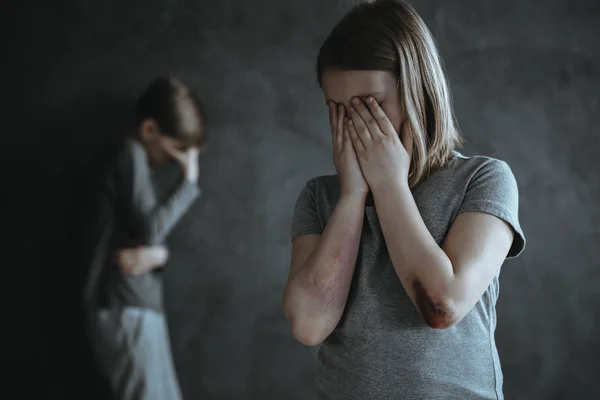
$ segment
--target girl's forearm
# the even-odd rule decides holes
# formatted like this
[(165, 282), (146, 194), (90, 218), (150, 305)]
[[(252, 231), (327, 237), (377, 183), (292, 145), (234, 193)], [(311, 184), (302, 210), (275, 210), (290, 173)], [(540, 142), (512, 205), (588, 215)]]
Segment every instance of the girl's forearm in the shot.
[(364, 218), (365, 196), (360, 195), (348, 195), (340, 198), (331, 216), (315, 250), (291, 280), (286, 291), (285, 309), (296, 335), (303, 337), (306, 344), (316, 345), (326, 338), (333, 330), (340, 320), (347, 300), (356, 262)]

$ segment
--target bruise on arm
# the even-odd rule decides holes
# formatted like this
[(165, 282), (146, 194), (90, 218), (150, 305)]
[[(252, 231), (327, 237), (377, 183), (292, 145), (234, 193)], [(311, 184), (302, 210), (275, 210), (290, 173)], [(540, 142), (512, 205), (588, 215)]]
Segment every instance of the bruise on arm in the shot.
[(326, 260), (329, 262), (320, 262), (311, 275), (311, 284), (320, 291), (327, 288), (333, 284), (336, 278), (336, 273), (344, 263), (347, 258), (339, 248), (336, 248), (332, 255)]
[(413, 280), (413, 288), (415, 295), (415, 299), (416, 305), (420, 313), (430, 327), (437, 329), (442, 329), (453, 324), (453, 315), (450, 309), (445, 304), (435, 297), (429, 294), (419, 279), (415, 278)]
[(325, 302), (322, 303), (322, 309), (328, 309), (334, 301), (336, 297), (337, 290), (344, 280), (339, 272), (347, 261), (347, 256), (342, 249), (336, 248), (328, 262), (317, 265), (311, 276), (311, 283)]

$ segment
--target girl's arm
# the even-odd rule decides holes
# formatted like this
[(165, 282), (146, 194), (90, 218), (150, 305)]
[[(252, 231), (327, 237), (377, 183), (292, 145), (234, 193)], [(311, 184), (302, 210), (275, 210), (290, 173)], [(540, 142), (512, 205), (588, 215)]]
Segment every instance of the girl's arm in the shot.
[(472, 178), (463, 203), (441, 247), (435, 241), (422, 219), (410, 190), (406, 184), (392, 184), (378, 188), (373, 194), (381, 227), (392, 262), (399, 278), (408, 294), (428, 325), (433, 328), (448, 328), (462, 319), (476, 304), (499, 271), (506, 257), (516, 256), (523, 248), (525, 243), (518, 221), (518, 191), (516, 181), (507, 164), (497, 160), (487, 162)]
[(290, 271), (283, 298), (283, 309), (295, 337), (302, 343), (308, 345), (318, 345), (335, 329), (344, 311), (355, 267), (362, 228), (366, 195), (347, 195), (340, 198), (324, 230), (321, 232), (313, 191), (314, 187), (309, 184), (303, 191), (298, 200), (294, 217), (294, 236)]

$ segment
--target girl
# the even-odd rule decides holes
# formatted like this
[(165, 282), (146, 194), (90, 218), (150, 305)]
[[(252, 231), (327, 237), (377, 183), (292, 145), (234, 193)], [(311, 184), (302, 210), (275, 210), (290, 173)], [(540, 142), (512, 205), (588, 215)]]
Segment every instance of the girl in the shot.
[(494, 338), (499, 271), (505, 258), (519, 256), (526, 242), (518, 221), (518, 186), (509, 166), (503, 161), (483, 156), (465, 157), (455, 150), (461, 141), (454, 119), (448, 86), (432, 35), (412, 6), (393, 0), (378, 0), (356, 6), (337, 24), (320, 49), (317, 62), (317, 77), (328, 105), (336, 176), (320, 176), (308, 181), (298, 197), (293, 218), (291, 266), (282, 305), (295, 337), (305, 345), (320, 345), (315, 390), (317, 400), (382, 399), (502, 399), (502, 374)]

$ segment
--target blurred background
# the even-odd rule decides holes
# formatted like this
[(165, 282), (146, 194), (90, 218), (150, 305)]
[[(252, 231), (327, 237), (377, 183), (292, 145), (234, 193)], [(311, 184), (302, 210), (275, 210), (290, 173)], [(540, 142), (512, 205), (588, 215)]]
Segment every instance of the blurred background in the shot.
[[(3, 4), (0, 19), (3, 28), (2, 109), (5, 132), (3, 159), (5, 216), (16, 243), (7, 249), (19, 257), (15, 265), (7, 264), (3, 287), (6, 339), (2, 357), (12, 373), (24, 373), (26, 378), (6, 381), (20, 392), (14, 399), (101, 399), (80, 327), (78, 244), (85, 182), (101, 153), (132, 126), (134, 99), (151, 79), (161, 74), (173, 74), (198, 92), (206, 104), (211, 138), (200, 165), (203, 195), (168, 238), (171, 255), (166, 275), (165, 292), (175, 363), (186, 399), (308, 399), (311, 393), (315, 351), (294, 341), (281, 311), (280, 302), (289, 264), (289, 231), (294, 201), (307, 178), (333, 172), (326, 108), (314, 75), (317, 50), (336, 22), (356, 1), (295, 0), (217, 1), (181, 0), (64, 0), (60, 2), (24, 1)], [(504, 388), (506, 399), (600, 399), (600, 84), (600, 3), (596, 0), (455, 0), (412, 1), (438, 40), (453, 91), (459, 123), (468, 141), (463, 154), (485, 154), (509, 162), (520, 184), (520, 216), (529, 244), (521, 257), (505, 264), (502, 275), (496, 335), (505, 377)], [(160, 177), (161, 188), (168, 189), (171, 178), (169, 170)]]

